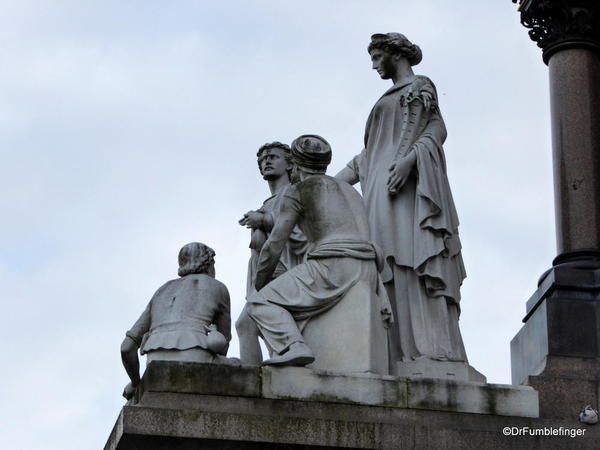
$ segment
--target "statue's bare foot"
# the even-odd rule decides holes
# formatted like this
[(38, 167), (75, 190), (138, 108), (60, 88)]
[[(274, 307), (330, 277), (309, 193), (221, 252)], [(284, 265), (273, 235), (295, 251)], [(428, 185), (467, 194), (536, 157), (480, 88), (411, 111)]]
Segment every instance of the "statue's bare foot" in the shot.
[(297, 342), (290, 346), (289, 350), (283, 354), (266, 360), (262, 362), (263, 365), (284, 366), (304, 366), (311, 363), (315, 360), (313, 353), (305, 343)]

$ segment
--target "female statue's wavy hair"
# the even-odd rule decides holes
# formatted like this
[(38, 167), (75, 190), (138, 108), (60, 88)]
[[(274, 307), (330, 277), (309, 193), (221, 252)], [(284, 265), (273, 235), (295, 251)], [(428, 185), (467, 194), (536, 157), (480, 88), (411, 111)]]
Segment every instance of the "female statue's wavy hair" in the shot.
[(398, 54), (408, 59), (409, 63), (413, 66), (419, 64), (422, 59), (422, 52), (418, 45), (411, 43), (403, 34), (392, 32), (394, 33), (378, 34), (371, 35), (371, 41), (368, 47), (368, 52), (370, 53), (376, 49), (382, 50), (393, 55), (397, 55)]
[(264, 157), (262, 156), (265, 151), (270, 149), (277, 148), (283, 150), (285, 157), (285, 159), (288, 164), (292, 164), (292, 160), (290, 147), (287, 145), (278, 141), (273, 141), (275, 142), (265, 144), (260, 147), (257, 153), (257, 161), (260, 173), (262, 174), (261, 163)]
[(182, 277), (189, 274), (200, 274), (207, 273), (210, 268), (214, 263), (215, 251), (203, 243), (193, 242), (186, 245), (180, 250), (178, 258), (179, 266), (178, 275)]

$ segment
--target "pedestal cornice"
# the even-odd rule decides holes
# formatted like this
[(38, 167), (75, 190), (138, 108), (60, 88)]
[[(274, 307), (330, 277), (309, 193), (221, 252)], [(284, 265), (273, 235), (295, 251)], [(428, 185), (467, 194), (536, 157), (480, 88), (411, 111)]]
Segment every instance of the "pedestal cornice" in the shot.
[(547, 64), (551, 56), (558, 51), (571, 48), (583, 48), (592, 50), (600, 54), (600, 1), (596, 0), (511, 0), (515, 3), (519, 2), (519, 10), (521, 14), (521, 22), (529, 31), (529, 36), (543, 51), (543, 60)]

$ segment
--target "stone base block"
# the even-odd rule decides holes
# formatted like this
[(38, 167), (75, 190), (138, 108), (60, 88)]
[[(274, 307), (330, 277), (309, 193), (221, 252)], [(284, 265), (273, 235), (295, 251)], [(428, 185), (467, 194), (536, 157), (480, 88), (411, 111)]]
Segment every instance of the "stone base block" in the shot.
[(392, 376), (381, 376), (369, 374), (354, 375), (316, 371), (305, 368), (262, 368), (262, 397), (278, 399), (294, 399), (308, 401), (324, 401), (336, 403), (350, 403), (443, 411), (530, 417), (538, 417), (538, 393), (530, 387), (503, 385), (420, 378), (404, 378)]
[(367, 283), (357, 283), (331, 310), (310, 320), (303, 329), (302, 334), (307, 344), (315, 354), (315, 362), (308, 366), (313, 369), (351, 373), (370, 373), (389, 374), (387, 351), (387, 333), (384, 327), (380, 310), (379, 298)]
[(416, 361), (404, 362), (396, 362), (396, 374), (403, 377), (443, 379), (459, 381), (469, 381), (483, 383), (487, 381), (486, 377), (467, 363), (462, 362), (444, 361), (436, 361), (428, 359), (421, 359)]
[[(479, 449), (483, 448), (526, 449), (600, 448), (600, 427), (587, 427), (578, 423), (576, 418), (566, 421), (536, 419), (537, 395), (532, 388), (425, 379), (407, 379), (389, 376), (381, 377), (374, 375), (347, 376), (325, 372), (314, 372), (305, 368), (269, 368), (218, 366), (207, 364), (154, 361), (148, 367), (137, 395), (138, 403), (124, 406), (104, 450), (162, 449), (177, 450), (200, 449), (391, 449)], [(552, 428), (579, 430), (579, 437), (540, 435), (504, 436), (505, 427), (521, 430)]]
[[(593, 258), (586, 252), (575, 252), (558, 257), (555, 261), (555, 266), (541, 277), (538, 288), (527, 303), (524, 325), (511, 342), (512, 383), (532, 386), (540, 392), (540, 413), (542, 417), (564, 419), (572, 417), (588, 404), (598, 409), (600, 398), (600, 256)], [(563, 261), (565, 257), (576, 258), (568, 263)]]
[(569, 357), (548, 356), (542, 375), (530, 376), (524, 381), (525, 385), (530, 386), (539, 391), (540, 405), (540, 416), (550, 418), (565, 418), (576, 417), (583, 408), (590, 403), (596, 409), (600, 400), (600, 378), (597, 374), (600, 364), (599, 360), (592, 360)]
[(322, 401), (336, 403), (354, 403), (366, 405), (383, 405), (407, 407), (407, 384), (405, 380), (390, 376), (381, 376), (373, 374), (355, 374), (351, 375), (338, 373), (319, 371), (314, 371), (308, 368), (298, 368), (292, 367), (284, 368), (262, 367), (262, 394), (265, 398), (278, 399), (294, 399), (308, 401)]
[(407, 404), (409, 408), (485, 414), (490, 414), (502, 416), (538, 417), (539, 413), (537, 392), (529, 387), (494, 384), (464, 382), (422, 378), (424, 379), (407, 379), (407, 386), (408, 395)]

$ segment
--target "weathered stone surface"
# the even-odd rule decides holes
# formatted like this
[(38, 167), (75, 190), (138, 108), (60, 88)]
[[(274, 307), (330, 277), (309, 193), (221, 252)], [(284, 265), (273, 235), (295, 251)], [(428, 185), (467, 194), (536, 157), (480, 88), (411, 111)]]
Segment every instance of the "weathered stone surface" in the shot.
[[(426, 410), (273, 399), (166, 393), (164, 397), (172, 397), (171, 402), (164, 403), (165, 398), (156, 400), (154, 404), (124, 407), (104, 450), (155, 449), (183, 450), (194, 449), (307, 449), (332, 448), (411, 449), (558, 449), (572, 448), (583, 449), (600, 448), (600, 427), (584, 426), (575, 419), (564, 421), (490, 415), (453, 413)], [(532, 428), (559, 427), (585, 430), (585, 436), (574, 438), (554, 436), (503, 436), (503, 427)]]
[(305, 327), (302, 333), (306, 343), (314, 351), (315, 361), (308, 367), (319, 370), (353, 373), (368, 372), (382, 374), (388, 374), (387, 331), (384, 327), (381, 312), (381, 304), (370, 283), (360, 282), (350, 289), (343, 299), (330, 310), (312, 319)]
[(407, 386), (406, 380), (390, 376), (384, 377), (371, 374), (354, 375), (350, 376), (341, 374), (318, 372), (305, 368), (266, 368), (262, 368), (263, 396), (268, 398), (292, 399), (344, 403), (356, 403), (370, 405), (386, 405), (403, 407), (407, 406), (406, 398)]
[(419, 360), (411, 361), (400, 361), (396, 363), (396, 367), (395, 374), (402, 377), (443, 379), (459, 381), (465, 381), (485, 383), (487, 381), (486, 377), (471, 366), (466, 362), (444, 361), (437, 361), (423, 358)]
[(539, 417), (537, 391), (529, 387), (518, 387), (506, 385), (460, 382), (445, 380), (421, 379), (408, 380), (408, 407), (413, 408), (498, 415), (532, 417)]
[(148, 431), (160, 436), (170, 436), (180, 438), (194, 438), (244, 442), (268, 442), (276, 444), (285, 444), (322, 445), (346, 448), (375, 448), (381, 438), (377, 424), (354, 421), (343, 421), (321, 418), (317, 420), (305, 417), (290, 417), (286, 414), (279, 413), (268, 417), (250, 414), (242, 415), (232, 411), (225, 413), (204, 412), (197, 410), (176, 410), (157, 408), (133, 407), (125, 407), (119, 420), (123, 422), (123, 433), (137, 435), (149, 435)]
[(142, 380), (141, 394), (148, 392), (169, 392), (224, 395), (233, 396), (246, 396), (259, 397), (261, 392), (260, 371), (259, 367), (249, 366), (238, 367), (226, 365), (207, 363), (193, 363), (162, 361), (153, 361), (148, 366)]
[(537, 417), (537, 394), (532, 388), (419, 378), (404, 378), (371, 374), (346, 374), (291, 367), (239, 367), (211, 364), (156, 361), (149, 365), (142, 380), (142, 387), (138, 392), (139, 403), (144, 406), (150, 393), (156, 398), (156, 393), (179, 393), (201, 395), (237, 396), (278, 399), (288, 399), (317, 402), (348, 403), (457, 412)]
[[(458, 448), (490, 448), (485, 442), (494, 442), (495, 448), (559, 448), (549, 441), (529, 438), (515, 441), (501, 435), (503, 426), (536, 427), (547, 423), (531, 419), (537, 413), (537, 394), (532, 388), (426, 379), (414, 379), (368, 374), (351, 375), (291, 367), (240, 367), (213, 364), (155, 361), (148, 365), (136, 396), (136, 403), (124, 407), (105, 448), (109, 450), (226, 448), (245, 449), (292, 449), (311, 448), (382, 449)], [(594, 435), (589, 442), (598, 443), (600, 432)], [(571, 427), (579, 428), (576, 415), (571, 422)]]

